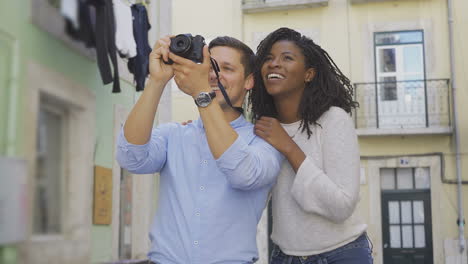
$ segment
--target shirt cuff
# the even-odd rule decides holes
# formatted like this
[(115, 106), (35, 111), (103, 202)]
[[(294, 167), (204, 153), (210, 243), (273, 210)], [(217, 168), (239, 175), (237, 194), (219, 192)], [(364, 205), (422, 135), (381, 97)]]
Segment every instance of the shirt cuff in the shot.
[(127, 158), (133, 159), (137, 161), (140, 161), (147, 158), (150, 142), (150, 140), (146, 143), (142, 145), (138, 145), (134, 144), (128, 142), (125, 136), (123, 127), (122, 126), (121, 132), (119, 136), (119, 143), (118, 145), (121, 150), (127, 155)]

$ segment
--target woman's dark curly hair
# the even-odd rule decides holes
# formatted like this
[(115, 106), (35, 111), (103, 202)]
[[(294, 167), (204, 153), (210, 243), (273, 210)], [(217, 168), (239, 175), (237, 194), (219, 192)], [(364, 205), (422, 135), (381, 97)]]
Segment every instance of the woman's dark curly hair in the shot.
[(261, 42), (257, 48), (257, 55), (254, 68), (254, 78), (255, 84), (249, 97), (249, 101), (253, 114), (253, 121), (257, 120), (263, 116), (277, 117), (278, 116), (272, 96), (267, 93), (261, 73), (261, 69), (273, 45), (278, 41), (285, 40), (295, 43), (300, 49), (305, 58), (305, 68), (315, 68), (315, 75), (312, 81), (306, 83), (306, 84), (299, 107), (299, 113), (301, 120), (301, 124), (302, 132), (307, 131), (309, 139), (312, 133), (309, 126), (313, 124), (318, 124), (317, 121), (323, 113), (327, 111), (331, 106), (336, 106), (343, 109), (350, 114), (352, 109), (358, 106), (357, 102), (353, 101), (353, 88), (348, 78), (343, 74), (327, 52), (309, 38), (302, 35), (298, 32), (288, 28), (280, 28), (271, 33)]

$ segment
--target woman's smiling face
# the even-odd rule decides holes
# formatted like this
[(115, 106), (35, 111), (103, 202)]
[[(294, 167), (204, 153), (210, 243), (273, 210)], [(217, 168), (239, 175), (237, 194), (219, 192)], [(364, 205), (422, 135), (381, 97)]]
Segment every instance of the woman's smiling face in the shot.
[(286, 40), (280, 40), (273, 44), (270, 51), (266, 56), (261, 69), (262, 79), (268, 94), (274, 97), (285, 95), (290, 95), (298, 93), (302, 94), (305, 87), (305, 83), (311, 81), (314, 76), (315, 71), (312, 68), (306, 69), (305, 62), (305, 58), (301, 50), (294, 42)]

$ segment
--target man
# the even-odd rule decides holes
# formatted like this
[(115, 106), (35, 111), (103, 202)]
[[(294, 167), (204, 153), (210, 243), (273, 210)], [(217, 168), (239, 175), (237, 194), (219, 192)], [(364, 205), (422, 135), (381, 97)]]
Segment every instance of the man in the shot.
[[(254, 134), (253, 127), (240, 113), (228, 105), (218, 89), (216, 76), (210, 68), (210, 57), (208, 47), (203, 48), (203, 63), (198, 64), (169, 52), (170, 38), (160, 39), (150, 56), (150, 78), (141, 96), (131, 112), (119, 137), (117, 158), (121, 166), (133, 173), (149, 173), (160, 172), (159, 205), (150, 231), (151, 247), (148, 255), (151, 262), (159, 264), (196, 264), (224, 263), (235, 264), (254, 263), (258, 258), (256, 243), (256, 228), (266, 203), (269, 191), (275, 182), (283, 157), (272, 147)], [(240, 107), (248, 90), (253, 87), (252, 71), (254, 54), (245, 44), (231, 37), (220, 37), (211, 41), (209, 49), (212, 57), (218, 62), (220, 69), (220, 79), (234, 107)], [(161, 95), (166, 84), (173, 77), (181, 90), (198, 100), (199, 119), (185, 126), (173, 123), (161, 125), (152, 131), (154, 118)], [(170, 59), (175, 63), (170, 66), (162, 62)], [(214, 89), (216, 94), (206, 95)]]

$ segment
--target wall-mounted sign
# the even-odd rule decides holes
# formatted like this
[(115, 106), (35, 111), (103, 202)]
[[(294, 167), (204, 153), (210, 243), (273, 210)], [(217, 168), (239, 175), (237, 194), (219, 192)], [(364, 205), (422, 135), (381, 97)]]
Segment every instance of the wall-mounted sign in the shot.
[(111, 224), (112, 216), (112, 170), (104, 167), (96, 166), (94, 176), (94, 197), (93, 220), (93, 224), (100, 225), (107, 225)]

